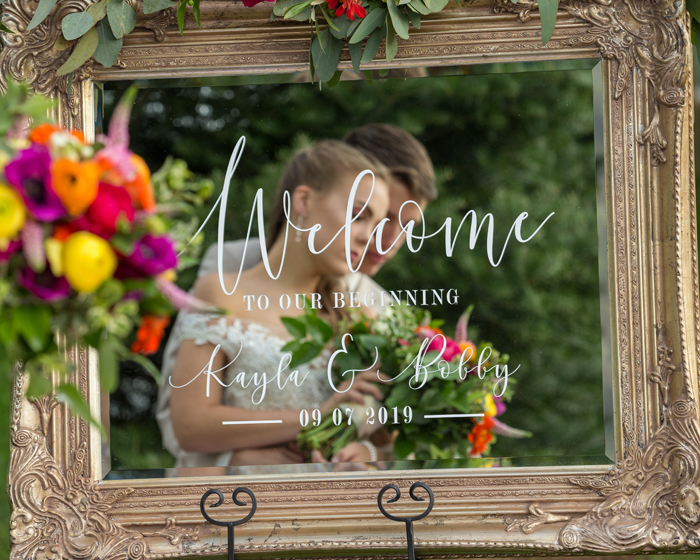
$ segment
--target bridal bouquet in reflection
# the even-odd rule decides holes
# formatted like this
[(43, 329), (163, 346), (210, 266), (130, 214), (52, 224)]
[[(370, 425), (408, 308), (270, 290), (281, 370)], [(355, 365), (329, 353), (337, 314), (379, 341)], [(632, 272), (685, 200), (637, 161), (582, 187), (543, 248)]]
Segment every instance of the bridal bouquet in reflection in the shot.
[(376, 367), (391, 380), (377, 383), (383, 387), (384, 399), (380, 402), (366, 396), (364, 405), (344, 404), (325, 417), (312, 410), (307, 421), (302, 410), (302, 429), (297, 443), (306, 454), (318, 449), (328, 460), (351, 441), (371, 439), (391, 445), (393, 459), (446, 460), (478, 458), (488, 454), (496, 434), (511, 437), (528, 437), (530, 433), (509, 427), (499, 419), (513, 395), (515, 380), (506, 375), (508, 358), (487, 342), (475, 343), (467, 338), (467, 328), (471, 307), (461, 316), (452, 339), (442, 332), (443, 321), (432, 319), (428, 311), (408, 306), (384, 307), (380, 317), (372, 320), (357, 316), (341, 325), (340, 334), (334, 337), (332, 329), (309, 309), (303, 317), (282, 319), (293, 338), (283, 349), (292, 353), (291, 368), (314, 358), (331, 339), (338, 350), (334, 357), (335, 387), (351, 376), (351, 372)]
[[(173, 220), (187, 206), (179, 202), (198, 203), (211, 194), (211, 183), (191, 181), (184, 163), (169, 161), (153, 178), (144, 160), (128, 149), (128, 121), (135, 90), (127, 92), (112, 116), (108, 135), (99, 136), (96, 143), (87, 142), (81, 132), (64, 130), (48, 122), (28, 127), (29, 118), (38, 119), (48, 111), (48, 100), (30, 96), (27, 88), (9, 82), (7, 94), (0, 99), (0, 373), (8, 372), (14, 363), (21, 362), (30, 379), (27, 395), (33, 398), (52, 390), (51, 372), (63, 379), (69, 367), (63, 350), (77, 344), (98, 348), (102, 386), (108, 391), (116, 387), (119, 359), (134, 359), (157, 375), (149, 360), (140, 355), (156, 349), (174, 307), (202, 307), (173, 283), (177, 270), (189, 262), (177, 256), (197, 224)], [(89, 418), (89, 411), (74, 386), (60, 382), (56, 393), (79, 413)], [(167, 200), (167, 208), (158, 207), (154, 191)], [(130, 349), (124, 342), (137, 328), (137, 335)]]

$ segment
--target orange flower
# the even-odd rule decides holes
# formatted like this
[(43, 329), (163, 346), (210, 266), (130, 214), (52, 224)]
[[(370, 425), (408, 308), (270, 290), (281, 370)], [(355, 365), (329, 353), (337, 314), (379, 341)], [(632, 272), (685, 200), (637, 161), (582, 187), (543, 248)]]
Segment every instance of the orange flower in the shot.
[(133, 201), (144, 210), (149, 211), (155, 210), (156, 205), (151, 183), (151, 176), (149, 168), (143, 159), (139, 155), (131, 154), (130, 161), (134, 166), (136, 170), (136, 177), (131, 181), (124, 184), (124, 186), (129, 193)]
[(79, 230), (71, 224), (59, 223), (54, 226), (52, 237), (61, 242), (65, 241), (71, 234)]
[[(464, 342), (460, 342), (459, 345), (461, 353), (471, 362), (476, 360), (477, 356), (477, 349), (473, 342), (469, 341)], [(471, 348), (471, 352), (467, 351)], [(468, 353), (464, 354), (465, 350)]]
[[(32, 130), (29, 136), (29, 140), (35, 143), (44, 144), (48, 143), (50, 136), (61, 129), (57, 126), (46, 123), (39, 125)], [(83, 132), (77, 130), (73, 130), (69, 133), (84, 144), (85, 142), (85, 138)]]
[(170, 316), (161, 317), (146, 315), (142, 319), (134, 341), (131, 346), (131, 352), (147, 355), (154, 354), (158, 349), (166, 328), (170, 322)]
[(72, 215), (82, 214), (96, 198), (98, 190), (99, 168), (91, 162), (80, 163), (67, 159), (59, 159), (52, 164), (52, 185), (56, 193), (68, 212)]
[(53, 133), (59, 130), (59, 127), (47, 123), (36, 126), (30, 133), (29, 136), (30, 141), (41, 144), (46, 144)]
[(485, 415), (482, 421), (476, 424), (467, 438), (472, 445), (472, 448), (469, 453), (471, 457), (478, 457), (486, 450), (488, 443), (492, 441), (493, 437), (490, 431), (494, 424), (493, 420), (487, 415)]

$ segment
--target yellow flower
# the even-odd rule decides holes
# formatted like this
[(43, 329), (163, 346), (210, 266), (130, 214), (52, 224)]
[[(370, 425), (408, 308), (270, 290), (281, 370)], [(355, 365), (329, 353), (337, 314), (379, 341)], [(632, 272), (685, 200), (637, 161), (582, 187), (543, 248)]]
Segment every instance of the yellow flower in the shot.
[(484, 409), (485, 414), (491, 417), (497, 416), (497, 408), (495, 403), (491, 394), (489, 392), (484, 399), (485, 403), (485, 411)]
[(52, 273), (56, 278), (63, 276), (63, 266), (62, 259), (63, 243), (59, 240), (53, 237), (45, 239), (45, 253)]
[(24, 204), (20, 196), (12, 188), (0, 183), (0, 238), (9, 239), (14, 238), (19, 232), (25, 223), (26, 217), (26, 212)]
[(117, 257), (108, 242), (97, 236), (85, 231), (81, 231), (70, 235), (63, 244), (63, 270), (65, 277), (73, 289), (79, 292), (91, 292), (96, 290), (102, 283), (111, 278), (117, 266)]

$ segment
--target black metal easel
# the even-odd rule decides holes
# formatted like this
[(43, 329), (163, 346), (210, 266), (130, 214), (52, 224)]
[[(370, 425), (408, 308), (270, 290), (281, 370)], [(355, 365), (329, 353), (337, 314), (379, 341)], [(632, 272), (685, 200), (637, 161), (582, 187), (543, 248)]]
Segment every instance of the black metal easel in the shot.
[(383, 487), (378, 495), (378, 506), (383, 515), (392, 521), (405, 522), (408, 548), (408, 560), (415, 560), (414, 535), (413, 526), (413, 522), (425, 518), (432, 510), (434, 503), (434, 496), (430, 487), (426, 484), (422, 482), (415, 482), (410, 488), (409, 493), (411, 498), (416, 501), (425, 501), (425, 499), (415, 494), (416, 488), (422, 488), (428, 492), (429, 498), (429, 503), (427, 509), (422, 513), (416, 516), (406, 517), (394, 516), (386, 511), (382, 503), (382, 499), (385, 493), (390, 489), (394, 491), (396, 495), (386, 503), (395, 503), (401, 498), (401, 492), (399, 487), (394, 484), (389, 484)]
[(251, 511), (242, 520), (225, 522), (216, 520), (209, 516), (205, 510), (206, 500), (210, 495), (215, 494), (218, 496), (218, 501), (209, 507), (218, 507), (223, 504), (224, 498), (223, 493), (217, 489), (209, 489), (202, 497), (200, 503), (200, 509), (202, 514), (207, 521), (218, 526), (226, 526), (228, 529), (228, 560), (234, 560), (234, 527), (245, 523), (253, 517), (257, 508), (257, 502), (254, 493), (249, 489), (245, 487), (239, 487), (234, 490), (232, 496), (233, 502), (239, 506), (245, 506), (246, 502), (239, 500), (238, 497), (240, 493), (247, 494), (251, 499)]

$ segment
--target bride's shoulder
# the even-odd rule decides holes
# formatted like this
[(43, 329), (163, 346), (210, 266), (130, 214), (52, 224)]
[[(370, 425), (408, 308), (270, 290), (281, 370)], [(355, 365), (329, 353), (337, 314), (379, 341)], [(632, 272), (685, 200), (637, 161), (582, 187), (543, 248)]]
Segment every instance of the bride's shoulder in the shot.
[[(229, 293), (236, 284), (238, 274), (232, 273), (224, 273), (221, 279), (218, 273), (209, 273), (198, 278), (194, 285), (193, 294), (195, 297), (221, 308), (231, 310), (232, 306), (237, 299), (225, 293), (224, 286)], [(223, 278), (223, 287), (221, 281)]]

